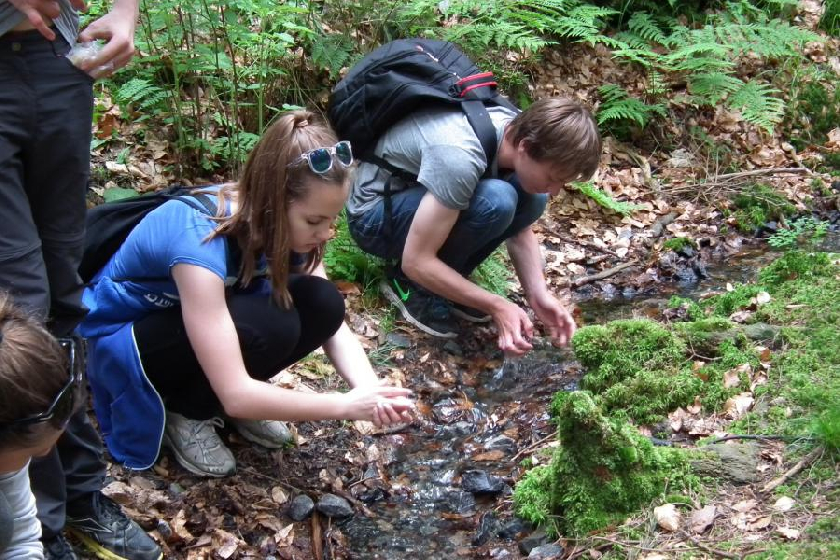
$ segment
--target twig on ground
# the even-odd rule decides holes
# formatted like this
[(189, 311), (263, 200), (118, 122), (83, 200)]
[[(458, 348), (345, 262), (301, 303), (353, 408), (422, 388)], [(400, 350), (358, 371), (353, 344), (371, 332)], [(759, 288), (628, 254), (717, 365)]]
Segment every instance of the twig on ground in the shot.
[(719, 557), (740, 560), (742, 556), (739, 554), (735, 554), (719, 550), (704, 544), (694, 537), (687, 533), (683, 533), (683, 536), (689, 540), (693, 544), (704, 551)]
[(761, 175), (788, 173), (801, 173), (812, 174), (813, 171), (805, 167), (800, 167), (786, 168), (769, 168), (752, 170), (718, 175), (714, 176), (714, 180), (717, 181), (737, 179)]
[(314, 560), (321, 560), (324, 558), (323, 553), (323, 534), (318, 511), (313, 511), (310, 519), (311, 533), (312, 551)]
[(825, 450), (821, 447), (817, 447), (804, 457), (791, 468), (779, 477), (768, 482), (761, 490), (762, 493), (766, 493), (771, 491), (797, 474), (820, 457)]
[(244, 473), (250, 474), (254, 476), (259, 477), (275, 482), (280, 485), (300, 493), (304, 493), (303, 490), (288, 483), (278, 478), (268, 475), (259, 472), (250, 467), (245, 467), (240, 470)]
[(809, 441), (814, 439), (806, 436), (790, 436), (770, 434), (757, 434), (753, 435), (741, 434), (733, 434), (725, 436), (706, 442), (709, 444), (714, 444), (731, 440), (741, 439), (764, 440), (800, 441), (801, 440)]
[(675, 221), (678, 216), (678, 212), (671, 212), (657, 219), (650, 228), (650, 237), (644, 240), (644, 245), (650, 248), (663, 233), (665, 227)]
[(634, 260), (630, 262), (620, 264), (612, 268), (602, 271), (598, 273), (569, 280), (567, 284), (576, 287), (580, 287), (586, 284), (613, 276), (625, 269), (638, 265), (638, 262)]
[(583, 246), (600, 252), (609, 254), (618, 258), (618, 254), (612, 250), (581, 239), (570, 237), (556, 232), (552, 230), (546, 230), (552, 235), (565, 242), (570, 244)]
[(515, 463), (519, 457), (525, 454), (529, 454), (538, 449), (542, 445), (547, 442), (556, 437), (556, 432), (554, 432), (532, 444), (532, 445), (521, 450), (511, 459), (511, 463)]

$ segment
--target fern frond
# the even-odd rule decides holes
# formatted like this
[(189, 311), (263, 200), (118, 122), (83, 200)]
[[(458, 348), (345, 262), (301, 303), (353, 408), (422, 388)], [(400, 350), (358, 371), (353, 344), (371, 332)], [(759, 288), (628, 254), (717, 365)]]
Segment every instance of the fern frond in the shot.
[(704, 73), (693, 74), (690, 78), (688, 83), (689, 91), (700, 99), (703, 104), (715, 105), (729, 94), (743, 86), (744, 82), (736, 77), (731, 75), (720, 72), (708, 72)]
[(647, 104), (640, 100), (632, 97), (620, 86), (610, 84), (599, 87), (599, 92), (602, 97), (602, 103), (596, 116), (599, 126), (614, 121), (631, 121), (643, 128), (648, 123), (652, 114), (658, 114), (662, 116), (666, 114), (664, 106), (660, 104)]
[(311, 57), (313, 62), (319, 66), (329, 71), (331, 76), (337, 76), (342, 67), (346, 65), (350, 59), (354, 48), (350, 40), (342, 35), (322, 35), (315, 40), (312, 45)]
[(636, 12), (631, 17), (628, 23), (629, 29), (636, 35), (649, 42), (654, 42), (664, 46), (668, 45), (670, 41), (669, 37), (665, 35), (650, 15), (644, 12)]
[(628, 216), (637, 210), (643, 209), (645, 207), (631, 203), (618, 201), (597, 187), (591, 182), (577, 182), (571, 184), (574, 188), (606, 209), (615, 212), (624, 216)]
[(753, 80), (746, 83), (739, 89), (733, 92), (728, 100), (728, 104), (731, 108), (740, 110), (745, 120), (762, 128), (771, 133), (774, 127), (783, 119), (785, 107), (784, 102), (781, 98), (772, 96), (782, 93), (768, 84), (757, 82)]

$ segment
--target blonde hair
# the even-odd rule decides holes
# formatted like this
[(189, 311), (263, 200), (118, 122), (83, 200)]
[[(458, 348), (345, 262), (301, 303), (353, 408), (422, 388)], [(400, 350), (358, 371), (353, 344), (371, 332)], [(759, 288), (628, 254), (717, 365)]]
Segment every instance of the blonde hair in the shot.
[(18, 429), (8, 423), (45, 412), (69, 380), (68, 357), (56, 339), (33, 317), (14, 305), (9, 294), (0, 293), (0, 449), (36, 447), (45, 437), (63, 429), (68, 417), (56, 417)]
[(507, 133), (515, 146), (524, 141), (525, 151), (533, 159), (540, 162), (551, 162), (557, 169), (561, 169), (569, 180), (585, 180), (592, 176), (598, 168), (602, 146), (601, 139), (597, 124), (589, 111), (581, 105), (568, 99), (560, 98), (545, 98), (537, 101), (526, 110), (516, 116), (508, 126)]
[[(221, 235), (228, 236), (229, 242), (237, 244), (242, 256), (238, 278), (245, 286), (253, 279), (257, 260), (262, 253), (266, 255), (274, 298), (285, 307), (290, 307), (292, 303), (287, 287), (290, 270), (290, 233), (287, 215), (290, 202), (306, 197), (308, 186), (313, 179), (343, 187), (350, 178), (350, 169), (336, 163), (326, 174), (314, 174), (300, 155), (318, 147), (331, 147), (339, 141), (332, 129), (314, 113), (301, 110), (282, 115), (267, 129), (250, 154), (238, 183), (223, 187), (220, 194), (224, 203), (235, 190), (238, 201), (238, 209), (233, 215), (221, 219), (219, 225), (210, 238)], [(324, 250), (322, 246), (308, 253), (304, 269), (311, 271), (321, 259)], [(225, 211), (222, 203), (220, 211)]]

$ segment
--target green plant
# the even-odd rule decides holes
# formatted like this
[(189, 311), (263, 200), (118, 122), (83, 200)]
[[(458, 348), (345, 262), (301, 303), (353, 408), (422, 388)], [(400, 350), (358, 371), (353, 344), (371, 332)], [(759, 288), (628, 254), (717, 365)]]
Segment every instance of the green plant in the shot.
[(769, 185), (756, 183), (736, 194), (732, 199), (733, 205), (736, 209), (734, 214), (737, 227), (745, 233), (753, 233), (769, 221), (779, 221), (796, 213), (795, 207)]
[(327, 244), (323, 259), (324, 265), (331, 279), (359, 283), (365, 286), (370, 285), (383, 276), (383, 272), (385, 264), (383, 260), (373, 255), (366, 253), (360, 249), (353, 239), (348, 228), (345, 211), (341, 211), (335, 226), (335, 235)]
[(479, 286), (492, 293), (504, 296), (508, 294), (510, 288), (509, 284), (513, 276), (512, 268), (509, 264), (506, 250), (504, 246), (500, 246), (484, 261), (480, 264), (472, 274), (472, 278)]
[(779, 230), (768, 239), (768, 243), (773, 247), (777, 249), (788, 249), (798, 246), (808, 246), (813, 245), (816, 240), (823, 238), (826, 234), (829, 223), (809, 217), (803, 217), (796, 220), (792, 220), (787, 227)]
[(820, 28), (826, 31), (826, 33), (835, 37), (840, 37), (840, 0), (825, 0), (824, 4), (825, 8), (823, 15), (820, 21)]
[(687, 237), (675, 237), (667, 240), (663, 243), (663, 249), (678, 252), (683, 249), (688, 248), (697, 248), (693, 240)]
[(664, 103), (649, 104), (630, 96), (625, 89), (617, 85), (607, 84), (598, 88), (602, 101), (596, 116), (598, 124), (602, 126), (616, 124), (623, 124), (628, 121), (644, 128), (650, 121), (653, 115), (663, 116), (667, 114)]
[(591, 182), (574, 182), (572, 187), (586, 196), (590, 198), (607, 210), (620, 214), (623, 216), (628, 216), (637, 210), (642, 209), (642, 206), (626, 202), (617, 201), (606, 193), (598, 188)]

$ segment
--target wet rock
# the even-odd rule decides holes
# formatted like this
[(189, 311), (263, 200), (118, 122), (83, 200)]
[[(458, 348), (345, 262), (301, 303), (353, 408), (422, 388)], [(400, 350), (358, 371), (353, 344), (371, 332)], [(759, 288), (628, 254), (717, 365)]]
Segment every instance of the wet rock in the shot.
[(450, 512), (460, 514), (466, 514), (474, 512), (476, 507), (475, 499), (471, 493), (463, 491), (454, 491), (447, 494), (439, 505), (441, 509)]
[(465, 491), (475, 494), (484, 495), (494, 495), (503, 492), (505, 485), (502, 479), (496, 476), (490, 475), (484, 471), (478, 470), (470, 470), (462, 473), (461, 480), (461, 488)]
[(184, 488), (179, 484), (176, 482), (174, 482), (169, 485), (169, 492), (176, 496), (180, 495), (184, 492)]
[(447, 352), (453, 355), (458, 356), (463, 356), (463, 351), (460, 345), (451, 340), (449, 340), (444, 344), (443, 349)]
[(693, 258), (696, 254), (696, 250), (689, 244), (687, 244), (682, 246), (677, 250), (677, 254), (687, 259)]
[(379, 487), (374, 487), (363, 492), (359, 494), (358, 499), (363, 502), (367, 504), (375, 503), (384, 499), (387, 497), (387, 492), (383, 489)]
[(554, 544), (546, 544), (532, 549), (528, 555), (528, 559), (535, 560), (558, 560), (564, 555), (564, 547)]
[(759, 322), (743, 326), (742, 329), (744, 335), (751, 340), (756, 341), (773, 341), (779, 334), (781, 329), (777, 326)]
[(387, 343), (389, 343), (398, 348), (411, 348), (411, 343), (410, 339), (406, 336), (398, 333), (391, 332), (386, 335), (385, 339)]
[(308, 517), (312, 512), (315, 506), (313, 500), (308, 496), (304, 494), (299, 494), (291, 503), (288, 512), (288, 516), (295, 521), (300, 521)]
[(498, 521), (492, 511), (486, 513), (480, 517), (476, 532), (471, 542), (472, 546), (480, 546), (486, 543), (490, 538), (498, 525)]
[(499, 449), (513, 455), (517, 450), (517, 445), (516, 441), (509, 437), (504, 435), (498, 435), (486, 441), (484, 444), (485, 450), (490, 450)]
[(521, 534), (531, 531), (534, 527), (530, 522), (518, 517), (515, 517), (498, 530), (497, 536), (502, 539), (509, 540), (516, 539)]
[(539, 529), (518, 542), (518, 547), (521, 553), (526, 556), (529, 555), (532, 550), (537, 547), (547, 543), (549, 539), (546, 533), (543, 529)]
[(352, 516), (354, 512), (348, 501), (338, 496), (329, 493), (323, 495), (317, 504), (316, 507), (319, 512), (331, 518), (343, 518)]
[(634, 287), (630, 286), (625, 286), (622, 290), (621, 294), (623, 298), (630, 299), (631, 299), (637, 295), (637, 291)]
[(711, 453), (710, 457), (691, 462), (692, 469), (697, 473), (709, 476), (722, 477), (738, 484), (749, 484), (758, 481), (757, 468), (760, 449), (755, 443), (750, 442), (738, 444), (713, 444), (701, 448), (702, 450)]
[(450, 398), (445, 398), (434, 404), (433, 411), (433, 415), (436, 421), (440, 423), (451, 423), (459, 420), (463, 413), (463, 409), (458, 402)]
[(514, 558), (513, 553), (506, 549), (498, 547), (500, 548), (494, 548), (490, 550), (490, 558), (497, 560), (508, 560)]
[(164, 541), (168, 543), (172, 542), (173, 538), (173, 532), (170, 525), (164, 519), (159, 519), (156, 528), (161, 537)]
[(617, 294), (617, 289), (615, 285), (610, 283), (606, 283), (601, 286), (602, 293), (604, 298), (609, 299), (613, 299)]

